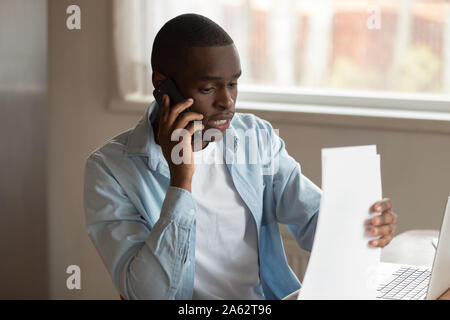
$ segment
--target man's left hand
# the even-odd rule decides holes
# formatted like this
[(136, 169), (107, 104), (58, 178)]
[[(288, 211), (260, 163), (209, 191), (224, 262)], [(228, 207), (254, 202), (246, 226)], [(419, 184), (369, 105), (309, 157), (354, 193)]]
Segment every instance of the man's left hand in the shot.
[(393, 211), (391, 200), (387, 198), (382, 200), (375, 203), (370, 209), (370, 213), (381, 213), (381, 214), (371, 218), (369, 226), (368, 226), (370, 234), (374, 236), (378, 236), (378, 238), (373, 240), (369, 241), (369, 245), (373, 247), (379, 247), (384, 248), (393, 239), (394, 235), (397, 225), (397, 220), (398, 216)]

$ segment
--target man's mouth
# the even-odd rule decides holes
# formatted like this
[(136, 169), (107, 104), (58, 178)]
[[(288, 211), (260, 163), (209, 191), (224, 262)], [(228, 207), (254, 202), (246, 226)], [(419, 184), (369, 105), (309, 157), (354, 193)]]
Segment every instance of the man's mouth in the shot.
[(211, 122), (215, 125), (220, 125), (218, 126), (225, 124), (228, 120), (226, 119), (222, 119), (224, 120), (219, 120), (213, 121)]
[(228, 128), (231, 121), (230, 119), (224, 119), (220, 120), (210, 121), (208, 123), (208, 127), (217, 129), (221, 131), (225, 130)]
[(230, 113), (226, 113), (228, 114), (224, 114), (212, 117), (207, 123), (206, 127), (209, 128), (213, 128), (217, 129), (221, 131), (225, 130), (229, 127), (232, 117), (233, 119), (234, 114)]

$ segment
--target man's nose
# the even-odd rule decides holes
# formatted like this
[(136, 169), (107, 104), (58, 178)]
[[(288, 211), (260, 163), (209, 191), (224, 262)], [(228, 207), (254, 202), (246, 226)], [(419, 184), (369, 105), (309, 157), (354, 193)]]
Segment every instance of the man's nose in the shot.
[(217, 107), (222, 109), (223, 110), (229, 109), (233, 108), (235, 100), (234, 102), (234, 98), (235, 99), (228, 88), (223, 88), (220, 92), (216, 102)]

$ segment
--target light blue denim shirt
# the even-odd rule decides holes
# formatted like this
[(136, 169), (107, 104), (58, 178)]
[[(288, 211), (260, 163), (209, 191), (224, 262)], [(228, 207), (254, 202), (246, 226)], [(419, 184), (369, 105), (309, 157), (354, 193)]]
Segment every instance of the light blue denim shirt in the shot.
[[(157, 103), (152, 103), (135, 128), (126, 131), (113, 138), (91, 154), (86, 162), (84, 196), (87, 232), (98, 251), (119, 293), (127, 299), (191, 299), (193, 293), (195, 260), (196, 222), (197, 205), (190, 192), (180, 188), (170, 186), (170, 174), (167, 162), (155, 141), (152, 125), (158, 116), (159, 109)], [(321, 190), (302, 174), (300, 165), (286, 152), (284, 143), (268, 122), (250, 114), (236, 113), (222, 141), (224, 160), (236, 189), (253, 216), (257, 229), (258, 237), (260, 292), (267, 299), (280, 299), (300, 288), (300, 282), (288, 265), (284, 251), (278, 223), (286, 224), (301, 248), (310, 251), (312, 247), (320, 203)]]

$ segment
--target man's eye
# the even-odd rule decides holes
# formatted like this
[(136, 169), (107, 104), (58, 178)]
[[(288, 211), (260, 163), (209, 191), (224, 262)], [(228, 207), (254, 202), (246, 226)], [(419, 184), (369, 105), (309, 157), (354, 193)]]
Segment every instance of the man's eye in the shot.
[(212, 88), (207, 88), (201, 89), (199, 90), (203, 93), (208, 93), (212, 92), (214, 88), (210, 87)]
[(238, 85), (238, 83), (230, 83), (229, 85), (230, 87), (234, 87)]

